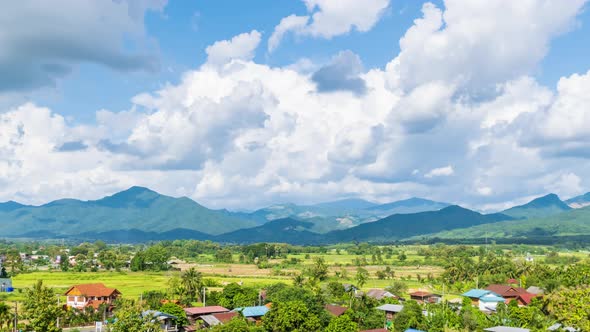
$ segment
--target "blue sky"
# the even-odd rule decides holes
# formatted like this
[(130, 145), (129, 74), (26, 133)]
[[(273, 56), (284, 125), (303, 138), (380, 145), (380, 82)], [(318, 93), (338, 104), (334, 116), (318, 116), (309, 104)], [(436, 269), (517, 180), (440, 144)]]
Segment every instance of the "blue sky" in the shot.
[[(306, 203), (352, 197), (386, 201), (415, 196), (451, 201), (483, 210), (495, 210), (551, 191), (567, 197), (588, 191), (588, 158), (590, 146), (583, 124), (589, 117), (584, 98), (590, 55), (590, 14), (585, 0), (575, 0), (563, 5), (556, 1), (496, 2), (371, 0), (366, 2), (325, 0), (195, 1), (157, 0), (94, 2), (60, 0), (53, 7), (8, 5), (0, 16), (0, 45), (5, 52), (0, 61), (0, 117), (4, 118), (4, 142), (0, 134), (0, 150), (7, 163), (0, 166), (0, 199), (39, 202), (61, 197), (95, 198), (132, 185), (145, 185), (170, 195), (185, 195), (215, 207), (255, 207), (286, 201)], [(281, 37), (277, 33), (290, 17), (294, 22)], [(280, 42), (275, 48), (268, 47), (275, 34)], [(16, 26), (11, 20), (32, 23)]]

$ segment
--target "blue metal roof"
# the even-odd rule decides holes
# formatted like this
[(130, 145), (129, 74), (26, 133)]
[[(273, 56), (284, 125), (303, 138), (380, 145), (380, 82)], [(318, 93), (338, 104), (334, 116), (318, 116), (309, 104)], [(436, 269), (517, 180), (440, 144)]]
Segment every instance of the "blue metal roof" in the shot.
[(245, 307), (235, 308), (235, 309), (231, 311), (240, 312), (241, 312), (244, 317), (257, 317), (264, 316), (269, 310), (270, 309), (265, 306), (253, 306), (251, 307)]
[(142, 316), (144, 317), (146, 316), (150, 316), (150, 315), (156, 318), (161, 318), (178, 319), (176, 316), (165, 313), (159, 311), (151, 310), (147, 310), (142, 312)]
[(408, 329), (403, 332), (425, 332), (425, 331), (414, 329)]
[(490, 296), (484, 296), (479, 298), (480, 301), (485, 302), (504, 302), (505, 300), (504, 298), (499, 296), (492, 295)]
[(495, 295), (498, 295), (488, 290), (480, 289), (472, 289), (465, 293), (461, 295), (463, 296), (473, 298), (480, 298), (486, 295), (491, 293)]

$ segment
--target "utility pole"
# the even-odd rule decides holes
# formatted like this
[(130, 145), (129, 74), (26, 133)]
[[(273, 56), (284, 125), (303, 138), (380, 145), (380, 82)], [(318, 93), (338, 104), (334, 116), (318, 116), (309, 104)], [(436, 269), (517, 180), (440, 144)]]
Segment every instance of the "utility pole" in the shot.
[[(59, 294), (55, 294), (57, 295), (57, 299), (58, 309), (60, 306), (60, 296)], [(60, 318), (58, 314), (57, 321), (57, 328), (61, 327), (60, 326)]]
[(203, 287), (202, 291), (203, 293), (203, 306), (206, 306), (206, 287)]

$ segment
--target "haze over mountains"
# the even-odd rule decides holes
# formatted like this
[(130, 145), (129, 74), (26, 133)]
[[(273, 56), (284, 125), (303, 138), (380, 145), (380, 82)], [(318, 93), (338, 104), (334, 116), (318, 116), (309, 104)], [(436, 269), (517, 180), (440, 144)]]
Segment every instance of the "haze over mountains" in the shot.
[(39, 206), (30, 206), (12, 202), (0, 203), (0, 237), (37, 238), (41, 239), (64, 238), (79, 240), (101, 239), (113, 242), (139, 242), (153, 240), (188, 239), (208, 240), (231, 243), (274, 242), (284, 242), (296, 244), (320, 244), (357, 241), (390, 242), (416, 238), (465, 239), (492, 236), (506, 237), (590, 235), (590, 194), (575, 197), (565, 202), (553, 193), (498, 213), (483, 214), (454, 205), (418, 198), (413, 198), (385, 204), (378, 204), (358, 199), (349, 199), (310, 205), (280, 204), (250, 212), (232, 212), (225, 210), (211, 210), (186, 197), (175, 198), (163, 195), (143, 187), (132, 188), (98, 200), (86, 201), (71, 199), (61, 199)]

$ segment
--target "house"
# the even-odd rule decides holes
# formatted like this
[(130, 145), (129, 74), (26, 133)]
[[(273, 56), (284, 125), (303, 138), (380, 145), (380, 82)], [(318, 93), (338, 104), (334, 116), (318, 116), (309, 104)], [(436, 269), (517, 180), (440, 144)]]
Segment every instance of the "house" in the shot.
[(229, 309), (219, 306), (207, 306), (203, 307), (197, 307), (183, 308), (191, 325), (194, 325), (199, 318), (205, 315), (215, 314), (220, 313), (225, 313), (230, 311)]
[(236, 312), (241, 312), (242, 315), (246, 318), (251, 321), (259, 322), (264, 315), (270, 310), (267, 306), (251, 306), (249, 307), (242, 307), (236, 308), (231, 311)]
[(579, 332), (579, 330), (575, 328), (569, 326), (565, 327), (561, 324), (559, 323), (554, 324), (546, 329), (549, 331), (557, 331), (574, 332)]
[(359, 332), (389, 332), (389, 330), (385, 328), (380, 328), (378, 329), (363, 330)]
[(530, 332), (530, 330), (528, 329), (511, 327), (503, 326), (495, 326), (497, 327), (493, 327), (484, 329), (484, 331), (489, 332)]
[(151, 316), (155, 320), (159, 322), (161, 327), (161, 331), (173, 332), (178, 332), (178, 326), (174, 323), (178, 318), (172, 315), (153, 310), (147, 310), (142, 312), (142, 317)]
[(336, 305), (326, 304), (324, 307), (328, 312), (334, 316), (338, 317), (345, 313), (344, 312), (349, 309), (346, 307)]
[(385, 304), (375, 308), (378, 310), (384, 311), (386, 315), (386, 321), (391, 321), (397, 313), (401, 312), (402, 311), (404, 306), (403, 305), (391, 304)]
[(103, 304), (107, 304), (107, 310), (110, 311), (113, 306), (113, 302), (122, 294), (116, 289), (107, 287), (101, 283), (96, 283), (92, 284), (84, 284), (72, 286), (65, 293), (66, 298), (67, 296), (66, 306), (82, 310), (88, 307), (92, 307), (96, 310)]
[(235, 317), (239, 315), (237, 312), (226, 312), (224, 313), (218, 313), (214, 314), (206, 315), (200, 317), (203, 321), (203, 325), (205, 328), (212, 327), (218, 325), (222, 325), (228, 322)]
[(398, 298), (397, 296), (388, 291), (381, 289), (370, 289), (366, 294), (367, 297), (370, 297), (374, 299), (379, 301), (385, 298)]
[[(515, 299), (521, 305), (527, 305), (531, 300), (525, 300), (529, 298), (528, 292), (524, 288), (508, 285), (496, 284), (492, 284), (485, 289), (491, 291), (506, 299), (506, 304)], [(518, 299), (521, 298), (521, 300)]]
[(470, 298), (472, 305), (477, 306), (481, 311), (488, 312), (495, 312), (497, 307), (498, 303), (505, 303), (506, 299), (493, 292), (489, 290), (473, 289), (461, 295)]
[(441, 295), (428, 292), (424, 291), (417, 291), (409, 294), (411, 299), (416, 301), (419, 303), (440, 303), (442, 299)]

